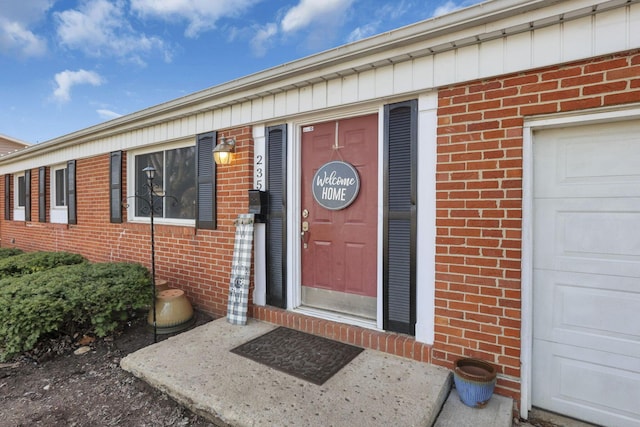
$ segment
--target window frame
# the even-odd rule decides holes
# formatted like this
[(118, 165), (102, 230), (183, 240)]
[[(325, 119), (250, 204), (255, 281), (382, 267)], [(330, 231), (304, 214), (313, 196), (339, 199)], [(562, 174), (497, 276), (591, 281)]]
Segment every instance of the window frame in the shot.
[[(68, 201), (67, 196), (68, 174), (68, 167), (67, 162), (50, 166), (50, 222), (53, 223), (68, 224)], [(62, 177), (62, 186), (63, 196), (65, 203), (64, 205), (57, 205), (57, 185), (58, 171), (63, 170)]]
[[(13, 220), (18, 221), (25, 221), (26, 189), (26, 173), (23, 171), (18, 173), (14, 173), (13, 180), (14, 187), (13, 202)], [(21, 196), (20, 195), (21, 190), (20, 187), (20, 179), (22, 179), (24, 183), (23, 194), (22, 196), (25, 200), (22, 205), (19, 204)]]
[[(129, 152), (126, 159), (127, 165), (127, 183), (126, 187), (127, 201), (127, 221), (134, 223), (150, 223), (150, 218), (147, 216), (136, 216), (136, 180), (137, 176), (136, 165), (136, 158), (141, 155), (163, 151), (165, 152), (170, 150), (182, 148), (193, 147), (196, 152), (195, 155), (197, 158), (197, 147), (194, 139), (187, 139), (149, 147)], [(154, 223), (195, 227), (196, 225), (196, 213), (192, 219), (167, 218), (158, 216), (154, 216)], [(197, 175), (194, 184), (194, 188), (197, 182)]]

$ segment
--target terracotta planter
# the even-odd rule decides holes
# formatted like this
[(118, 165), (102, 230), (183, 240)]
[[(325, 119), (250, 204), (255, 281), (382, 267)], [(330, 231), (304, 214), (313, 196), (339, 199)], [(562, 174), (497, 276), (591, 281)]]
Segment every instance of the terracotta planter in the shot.
[[(177, 289), (168, 289), (158, 293), (156, 299), (156, 332), (159, 334), (167, 334), (181, 331), (192, 325), (195, 320), (193, 309), (191, 304), (184, 294), (184, 291)], [(153, 326), (153, 308), (148, 313), (148, 323)]]
[(454, 369), (454, 382), (460, 398), (465, 405), (476, 408), (480, 408), (485, 407), (492, 395), (495, 387), (497, 372), (496, 368), (492, 365), (482, 360), (473, 358), (463, 358), (456, 361)]
[(161, 279), (156, 279), (155, 281), (156, 291), (156, 295), (160, 294), (158, 293), (169, 289), (169, 286), (167, 280)]

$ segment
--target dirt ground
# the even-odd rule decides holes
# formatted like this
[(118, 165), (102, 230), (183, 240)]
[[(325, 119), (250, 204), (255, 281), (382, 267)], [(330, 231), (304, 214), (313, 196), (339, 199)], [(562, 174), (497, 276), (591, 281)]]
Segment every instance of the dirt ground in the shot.
[[(34, 350), (7, 363), (0, 364), (0, 427), (26, 426), (190, 426), (201, 427), (214, 425), (192, 413), (166, 396), (120, 368), (120, 360), (128, 354), (153, 343), (153, 333), (146, 323), (145, 314), (141, 313), (126, 325), (123, 330), (101, 339), (88, 336), (46, 340)], [(212, 320), (209, 316), (196, 312), (196, 326)], [(167, 338), (171, 335), (158, 335), (158, 342)], [(80, 347), (88, 351), (83, 354), (75, 354)]]

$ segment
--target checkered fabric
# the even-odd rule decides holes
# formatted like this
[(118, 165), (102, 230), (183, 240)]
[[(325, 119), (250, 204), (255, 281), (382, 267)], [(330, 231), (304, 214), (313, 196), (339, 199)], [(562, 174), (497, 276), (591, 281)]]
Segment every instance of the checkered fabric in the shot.
[(247, 321), (247, 312), (249, 292), (249, 286), (251, 262), (254, 225), (254, 214), (240, 214), (235, 222), (236, 228), (233, 258), (229, 293), (227, 317), (228, 322), (232, 324), (245, 325)]

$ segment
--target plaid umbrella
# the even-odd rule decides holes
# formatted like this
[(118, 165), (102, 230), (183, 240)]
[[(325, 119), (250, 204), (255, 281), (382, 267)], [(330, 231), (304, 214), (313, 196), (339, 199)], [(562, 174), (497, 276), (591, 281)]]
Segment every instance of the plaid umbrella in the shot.
[(245, 325), (247, 321), (247, 314), (252, 248), (254, 224), (254, 214), (240, 214), (235, 222), (236, 227), (234, 250), (229, 293), (227, 317), (229, 323), (241, 325)]

